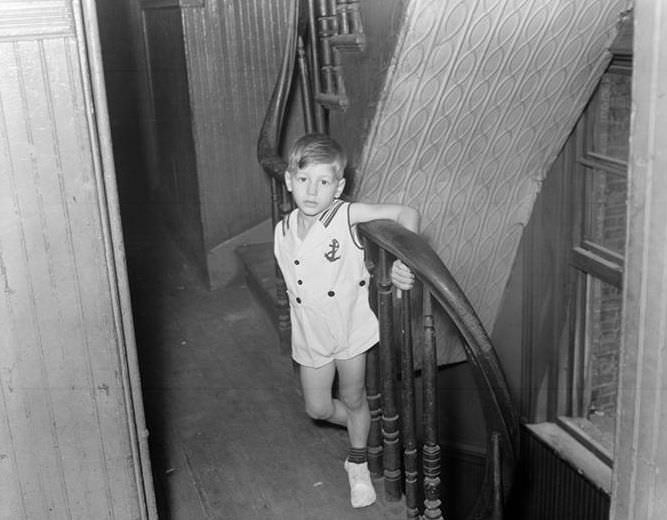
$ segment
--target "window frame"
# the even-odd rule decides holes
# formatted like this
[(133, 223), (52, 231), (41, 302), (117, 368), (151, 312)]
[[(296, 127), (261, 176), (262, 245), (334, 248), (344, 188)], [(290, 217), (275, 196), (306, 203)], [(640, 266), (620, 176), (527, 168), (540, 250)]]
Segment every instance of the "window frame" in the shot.
[[(558, 388), (555, 407), (549, 418), (611, 469), (613, 465), (613, 446), (606, 445), (595, 426), (586, 417), (585, 403), (590, 392), (588, 349), (588, 327), (591, 322), (588, 302), (592, 291), (592, 278), (623, 291), (624, 256), (586, 238), (585, 234), (588, 218), (586, 214), (586, 183), (597, 172), (628, 177), (628, 162), (591, 151), (592, 131), (590, 109), (595, 110), (595, 105), (588, 105), (583, 113), (574, 131), (575, 151), (573, 159), (567, 167), (572, 168), (570, 195), (572, 200), (573, 224), (569, 263), (570, 267), (569, 282), (570, 289), (569, 306), (572, 310), (568, 319), (569, 338), (565, 351), (558, 354)], [(631, 75), (631, 56), (615, 55), (605, 73)]]

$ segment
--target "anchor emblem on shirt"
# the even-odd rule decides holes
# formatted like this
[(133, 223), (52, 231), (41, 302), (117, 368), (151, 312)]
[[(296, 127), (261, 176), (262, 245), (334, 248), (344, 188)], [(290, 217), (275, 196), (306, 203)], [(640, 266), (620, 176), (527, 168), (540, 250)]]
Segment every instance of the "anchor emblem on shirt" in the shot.
[(333, 238), (329, 245), (330, 250), (323, 255), (329, 262), (333, 262), (339, 260), (342, 256), (335, 256), (340, 247), (338, 240)]

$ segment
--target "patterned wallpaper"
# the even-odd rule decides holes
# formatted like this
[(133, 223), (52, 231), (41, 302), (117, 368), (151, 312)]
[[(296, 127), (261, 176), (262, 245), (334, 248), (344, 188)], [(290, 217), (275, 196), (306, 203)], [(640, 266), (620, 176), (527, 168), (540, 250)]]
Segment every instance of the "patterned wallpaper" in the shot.
[(628, 6), (628, 0), (524, 0), (470, 1), (412, 0), (396, 53), (360, 164), (361, 179), (356, 195), (361, 200), (402, 202), (421, 210), (423, 232), (462, 286), (488, 330), (492, 328), (523, 229), (547, 169), (567, 137), (609, 58), (606, 49), (614, 38), (619, 17)]

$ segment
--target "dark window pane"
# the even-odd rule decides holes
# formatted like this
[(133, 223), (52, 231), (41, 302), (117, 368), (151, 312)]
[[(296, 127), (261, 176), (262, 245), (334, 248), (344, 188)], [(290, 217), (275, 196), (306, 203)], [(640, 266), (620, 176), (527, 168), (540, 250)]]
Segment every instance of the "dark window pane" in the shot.
[(631, 75), (610, 72), (604, 75), (595, 96), (589, 112), (589, 141), (587, 145), (588, 152), (626, 162), (628, 158), (629, 144), (629, 127), (631, 104), (630, 92), (631, 84)]
[(585, 398), (586, 418), (600, 430), (609, 446), (613, 446), (613, 441), (617, 409), (616, 407), (621, 329), (622, 292), (616, 288), (592, 277), (588, 277), (588, 291), (586, 315), (586, 348), (587, 394)]
[(585, 200), (585, 213), (587, 217), (584, 226), (584, 239), (621, 255), (623, 255), (625, 249), (626, 223), (627, 177), (601, 170), (588, 169), (587, 172)]

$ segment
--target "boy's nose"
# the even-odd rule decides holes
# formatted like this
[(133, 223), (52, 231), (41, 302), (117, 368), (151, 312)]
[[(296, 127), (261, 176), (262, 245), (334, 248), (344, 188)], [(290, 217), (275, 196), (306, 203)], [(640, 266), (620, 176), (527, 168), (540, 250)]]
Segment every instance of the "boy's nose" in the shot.
[(317, 184), (313, 182), (309, 182), (308, 185), (307, 193), (310, 195), (317, 195)]

